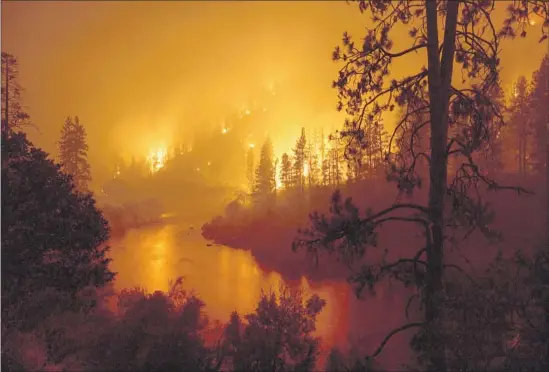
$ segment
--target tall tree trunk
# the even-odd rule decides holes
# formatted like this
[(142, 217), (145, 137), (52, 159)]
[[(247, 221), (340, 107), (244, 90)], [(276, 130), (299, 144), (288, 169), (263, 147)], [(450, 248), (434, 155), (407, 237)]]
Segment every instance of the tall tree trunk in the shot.
[(522, 176), (522, 128), (518, 133), (518, 170), (519, 176), (523, 177)]
[(525, 156), (524, 147), (524, 129), (522, 121), (521, 124), (520, 122), (521, 128), (519, 136), (519, 173), (520, 177), (523, 177), (525, 172), (524, 171), (524, 160)]
[(8, 118), (9, 112), (9, 57), (5, 59), (5, 92), (4, 91), (5, 96), (4, 98), (5, 100), (4, 119), (2, 122), (2, 130), (6, 132), (6, 134), (9, 127), (9, 122)]
[(444, 239), (444, 202), (447, 186), (447, 168), (448, 164), (447, 147), (449, 100), (455, 48), (455, 39), (459, 1), (448, 1), (442, 57), (442, 61), (439, 60), (439, 48), (437, 6), (437, 0), (428, 0), (426, 5), (427, 11), (428, 65), (428, 80), (430, 104), (431, 155), (429, 201), (432, 242), (427, 247), (427, 273), (425, 293), (425, 316), (429, 355), (428, 371), (446, 372), (445, 346), (444, 339), (438, 330), (437, 322), (440, 316), (440, 303), (442, 292), (443, 257)]
[[(545, 166), (541, 168), (545, 170), (546, 195), (545, 193), (546, 201), (546, 226), (549, 226), (549, 117), (545, 125), (545, 135), (546, 140), (545, 151)], [(549, 247), (549, 229), (546, 229), (546, 243)], [(549, 358), (549, 341), (548, 344), (548, 353), (547, 357)], [(549, 318), (548, 320), (548, 327), (549, 325)]]

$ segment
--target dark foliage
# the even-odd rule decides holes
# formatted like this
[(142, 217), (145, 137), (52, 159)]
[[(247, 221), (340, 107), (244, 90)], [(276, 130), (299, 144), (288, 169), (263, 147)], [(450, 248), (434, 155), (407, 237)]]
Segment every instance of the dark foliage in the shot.
[(92, 195), (75, 192), (71, 177), (61, 172), (60, 166), (49, 159), (46, 153), (32, 145), (22, 133), (2, 133), (2, 290), (3, 308), (13, 297), (49, 287), (72, 293), (89, 285), (100, 286), (111, 281), (115, 275), (108, 268), (109, 259), (105, 256), (109, 249), (105, 244), (109, 237), (108, 224), (96, 207)]

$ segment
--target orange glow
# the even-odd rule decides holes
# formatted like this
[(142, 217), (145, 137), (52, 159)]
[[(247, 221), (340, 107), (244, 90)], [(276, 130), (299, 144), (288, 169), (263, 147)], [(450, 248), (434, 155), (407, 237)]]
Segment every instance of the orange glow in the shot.
[(149, 155), (148, 155), (146, 159), (151, 173), (154, 173), (158, 171), (163, 168), (164, 168), (166, 160), (167, 160), (167, 152), (166, 148), (160, 148), (155, 151), (151, 151)]
[(275, 181), (275, 187), (277, 190), (282, 188), (281, 174), (280, 169), (282, 167), (278, 166), (276, 170)]
[[(356, 48), (361, 48), (366, 29), (374, 25), (356, 6), (337, 1), (315, 2), (214, 2), (200, 1), (96, 2), (79, 1), (3, 2), (2, 50), (12, 53), (20, 59), (20, 84), (25, 93), (21, 101), (40, 130), (29, 129), (29, 139), (55, 157), (58, 137), (65, 115), (79, 115), (86, 127), (94, 192), (104, 186), (110, 195), (98, 200), (99, 207), (110, 203), (129, 207), (110, 218), (111, 226), (148, 223), (153, 219), (134, 215), (133, 204), (158, 205), (157, 218), (151, 225), (127, 230), (111, 239), (112, 270), (118, 273), (114, 285), (119, 289), (140, 286), (150, 291), (168, 290), (168, 281), (184, 275), (184, 286), (204, 301), (209, 318), (226, 321), (233, 309), (243, 314), (254, 312), (261, 290), (278, 290), (283, 278), (276, 270), (295, 279), (307, 271), (305, 256), (290, 256), (289, 241), (298, 235), (297, 226), (306, 227), (306, 211), (327, 211), (331, 190), (340, 187), (344, 197), (352, 196), (362, 212), (364, 202), (377, 209), (385, 203), (385, 190), (395, 190), (395, 184), (377, 188), (381, 166), (371, 167), (373, 141), (368, 133), (367, 169), (344, 158), (344, 140), (328, 141), (328, 136), (341, 129), (347, 114), (336, 110), (338, 91), (330, 87), (343, 63), (333, 63), (330, 56), (345, 30), (352, 36)], [(501, 39), (501, 88), (507, 101), (520, 103), (519, 90), (511, 84), (522, 74), (529, 80), (547, 50), (547, 43), (540, 49), (537, 34), (545, 30), (543, 17), (522, 18), (520, 26), (528, 29), (528, 38)], [(318, 320), (317, 333), (331, 346), (354, 330), (346, 318), (353, 294), (334, 264), (327, 265), (328, 280), (311, 283), (305, 279), (293, 286), (318, 293), (328, 302)], [(382, 84), (419, 72), (423, 65), (428, 66), (424, 47), (409, 53), (398, 53), (411, 47), (410, 24), (391, 27), (392, 52), (405, 55), (394, 59)], [(273, 175), (264, 164), (267, 151), (260, 151), (267, 136), (272, 142), (276, 190), (282, 190), (282, 155), (288, 154), (291, 164), (289, 171), (293, 190), (272, 192)], [(317, 160), (296, 164), (293, 154), (303, 126), (307, 136), (306, 152), (313, 151)], [(373, 326), (388, 325), (389, 312), (356, 312), (356, 316)], [(382, 114), (383, 127), (391, 135), (402, 107)], [(497, 28), (501, 27), (507, 3), (495, 0), (493, 20)], [(214, 219), (220, 238), (208, 243), (203, 224)], [(456, 62), (449, 82), (462, 89), (462, 66)], [(501, 137), (502, 154), (514, 149), (504, 127)], [(322, 147), (318, 139), (321, 128), (325, 136)], [(216, 245), (221, 242), (247, 251)], [(518, 133), (511, 124), (509, 137)], [(381, 152), (375, 151), (375, 159), (383, 159)], [(118, 167), (113, 159), (124, 158)], [(369, 96), (379, 88), (370, 86)], [(422, 197), (425, 188), (412, 197)], [(371, 327), (362, 327), (375, 336)], [(460, 169), (457, 162), (448, 167)], [(325, 278), (322, 272), (312, 278)]]
[(158, 290), (164, 291), (168, 290), (168, 281), (177, 277), (173, 269), (173, 263), (174, 245), (174, 226), (166, 226), (156, 230), (147, 230), (147, 233), (142, 234), (137, 231), (130, 232), (124, 239), (128, 247), (132, 247), (131, 251), (120, 249), (111, 251), (113, 261), (112, 266), (118, 272), (125, 272), (117, 278), (116, 284), (118, 289), (128, 288), (141, 287), (151, 292)]
[[(364, 36), (364, 22), (369, 23), (355, 7), (336, 2), (226, 2), (214, 5), (210, 2), (145, 2), (138, 7), (129, 2), (8, 2), (3, 4), (2, 49), (16, 55), (21, 62), (20, 83), (26, 90), (24, 99), (35, 122), (42, 123), (41, 133), (30, 131), (31, 140), (49, 152), (56, 152), (55, 144), (67, 107), (85, 116), (89, 137), (107, 146), (90, 145), (89, 158), (92, 169), (105, 169), (110, 179), (112, 158), (122, 153), (125, 158), (137, 157), (147, 152), (150, 145), (169, 138), (182, 126), (182, 136), (190, 134), (203, 123), (236, 112), (254, 114), (266, 107), (274, 119), (267, 125), (278, 155), (291, 149), (283, 138), (298, 131), (301, 124), (326, 129), (328, 133), (343, 123), (343, 115), (335, 114), (336, 92), (330, 86), (340, 67), (329, 58), (334, 47), (340, 43), (342, 32), (346, 30), (358, 40)], [(546, 52), (535, 36), (501, 41), (502, 83), (507, 86), (520, 75), (531, 76)], [(390, 77), (399, 78), (422, 67), (423, 60), (395, 61)], [(278, 104), (275, 108), (258, 101), (258, 107), (243, 106), (258, 85)], [(394, 50), (402, 50), (408, 41), (406, 26), (394, 29)], [(192, 37), (185, 40), (184, 48), (178, 35), (196, 35), (199, 28), (208, 34), (207, 47)], [(495, 2), (494, 23), (501, 25), (505, 14), (506, 2)], [(227, 63), (220, 70), (213, 50), (225, 55)], [(385, 117), (389, 131), (394, 126), (394, 112)], [(540, 27), (542, 20), (533, 15), (528, 22), (534, 27)], [(190, 48), (195, 51), (191, 57), (187, 52)], [(51, 95), (51, 86), (58, 87)]]
[(513, 93), (512, 93), (515, 98), (517, 98), (519, 95), (517, 86), (515, 85), (513, 88)]
[[(242, 314), (254, 312), (262, 289), (266, 291), (272, 290), (278, 294), (280, 286), (283, 281), (281, 275), (273, 271), (266, 274), (260, 269), (250, 252), (232, 249), (222, 246), (209, 249), (205, 249), (203, 241), (192, 236), (174, 226), (169, 226), (157, 229), (132, 230), (120, 241), (114, 243), (111, 251), (113, 270), (119, 273), (114, 284), (116, 289), (140, 287), (150, 292), (157, 290), (168, 290), (168, 281), (183, 275), (185, 289), (194, 291), (206, 303), (209, 317), (214, 320), (227, 321), (231, 312), (235, 310)], [(306, 279), (302, 279), (296, 286), (302, 289), (306, 295), (317, 293), (328, 303), (319, 317), (316, 333), (323, 338), (323, 343), (331, 343), (341, 331), (338, 323), (334, 324), (332, 319), (345, 319), (347, 308), (341, 307), (335, 296), (339, 292), (350, 291), (345, 282), (338, 286), (337, 290), (331, 286), (322, 286), (313, 290)]]

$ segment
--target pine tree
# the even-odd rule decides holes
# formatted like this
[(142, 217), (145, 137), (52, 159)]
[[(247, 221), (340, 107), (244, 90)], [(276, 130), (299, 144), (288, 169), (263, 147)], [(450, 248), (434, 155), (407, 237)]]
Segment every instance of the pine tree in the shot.
[(395, 161), (397, 169), (404, 168), (410, 168), (410, 175), (409, 180), (417, 183), (419, 179), (425, 179), (429, 177), (428, 162), (426, 156), (419, 156), (419, 154), (428, 154), (430, 150), (429, 145), (430, 131), (428, 125), (428, 109), (423, 103), (416, 100), (412, 100), (405, 105), (401, 110), (399, 114), (399, 120), (395, 132), (397, 135), (396, 143), (398, 157)]
[(376, 130), (377, 122), (375, 122), (367, 127), (365, 139), (366, 145), (365, 151), (366, 149), (365, 159), (363, 160), (359, 158), (359, 162), (365, 162), (365, 174), (367, 178), (371, 178), (373, 172), (375, 160), (375, 156), (377, 152), (375, 141), (376, 134)]
[[(486, 140), (486, 142), (473, 157), (478, 165), (483, 169), (486, 174), (490, 175), (494, 175), (500, 172), (503, 168), (503, 138), (502, 131), (504, 129), (499, 120), (493, 120), (486, 124), (490, 127), (489, 136)], [(499, 111), (502, 112), (505, 110), (505, 96), (503, 90), (499, 84), (496, 84), (488, 94), (490, 99), (494, 105), (496, 105)]]
[(29, 124), (29, 116), (23, 109), (21, 105), (21, 88), (18, 81), (18, 77), (19, 73), (18, 68), (18, 61), (13, 55), (3, 52), (1, 54), (1, 76), (2, 74), (1, 88), (2, 104), (1, 102), (2, 113), (1, 115), (2, 131), (12, 130), (16, 128), (20, 128), (23, 125)]
[(532, 85), (532, 90), (529, 102), (532, 124), (532, 128), (534, 135), (532, 154), (532, 164), (536, 173), (543, 175), (547, 173), (548, 155), (547, 142), (549, 119), (549, 55), (545, 55), (539, 69), (533, 74)]
[[(482, 176), (472, 157), (486, 139), (489, 121), (500, 115), (488, 96), (499, 75), (499, 37), (512, 37), (519, 31), (526, 37), (524, 26), (533, 12), (546, 18), (548, 9), (542, 1), (514, 1), (509, 7), (501, 30), (496, 29), (493, 22), (494, 4), (490, 1), (426, 1), (422, 2), (365, 0), (357, 2), (360, 12), (368, 15), (372, 25), (360, 40), (354, 39), (346, 32), (333, 53), (333, 59), (342, 62), (333, 86), (338, 92), (338, 108), (353, 118), (345, 129), (349, 141), (363, 141), (360, 130), (397, 106), (402, 107), (415, 97), (428, 109), (430, 135), (428, 199), (426, 203), (393, 203), (378, 212), (369, 212), (366, 218), (359, 217), (358, 209), (349, 198), (344, 201), (339, 192), (334, 193), (331, 204), (332, 217), (311, 213), (311, 225), (294, 242), (293, 248), (316, 252), (321, 249), (331, 253), (346, 245), (338, 257), (351, 265), (359, 261), (362, 268), (353, 278), (359, 290), (372, 287), (385, 275), (399, 277), (402, 271), (409, 273), (411, 263), (421, 302), (422, 319), (401, 326), (389, 333), (375, 352), (367, 358), (376, 358), (393, 335), (408, 329), (419, 329), (411, 343), (418, 356), (418, 369), (435, 372), (448, 372), (448, 346), (444, 331), (440, 326), (444, 320), (445, 270), (444, 252), (447, 245), (448, 230), (456, 227), (486, 232), (489, 219), (477, 188), (479, 180), (492, 189), (505, 189), (495, 181)], [(385, 254), (382, 261), (368, 264), (365, 252), (371, 246), (377, 246), (377, 228), (391, 220), (400, 222), (406, 210), (410, 215), (409, 221), (423, 229), (426, 244), (410, 251), (409, 258), (386, 262)], [(398, 78), (388, 77), (395, 63), (410, 58), (417, 61), (421, 49), (424, 61), (414, 73)], [(394, 51), (394, 39), (390, 36), (402, 25), (408, 26), (409, 42)], [(460, 171), (449, 180), (448, 157), (461, 157), (464, 161), (455, 168)], [(452, 77), (461, 68), (462, 88), (452, 86)], [(414, 267), (420, 262), (425, 266), (421, 272)], [(460, 135), (456, 138), (452, 129), (457, 127)], [(543, 29), (542, 40), (547, 38), (547, 30)], [(409, 168), (401, 171), (403, 177), (409, 173)], [(516, 187), (504, 187), (508, 189), (522, 190)]]
[(364, 139), (365, 147), (361, 147), (358, 143), (356, 147), (357, 149), (354, 158), (354, 176), (356, 180), (363, 179), (373, 179), (378, 175), (380, 167), (384, 161), (384, 156), (383, 152), (384, 144), (384, 134), (383, 125), (380, 121), (375, 121), (370, 125), (368, 125), (364, 132)]
[(253, 193), (255, 185), (255, 167), (254, 150), (253, 146), (250, 146), (247, 152), (246, 157), (246, 173), (248, 184), (248, 186), (250, 193)]
[(111, 281), (115, 275), (109, 270), (108, 247), (104, 244), (109, 238), (109, 228), (107, 222), (95, 205), (95, 201), (91, 194), (74, 192), (74, 184), (70, 177), (40, 149), (33, 146), (23, 133), (14, 133), (9, 136), (2, 132), (2, 238), (2, 311), (12, 299), (19, 303), (34, 291), (50, 287), (73, 293), (90, 285), (100, 286)]
[(315, 143), (311, 140), (309, 140), (306, 147), (306, 154), (305, 152), (306, 157), (307, 171), (308, 169), (307, 176), (307, 183), (309, 188), (315, 186), (318, 182), (318, 175), (319, 171), (318, 164), (318, 155), (316, 152), (316, 148)]
[(79, 121), (77, 116), (73, 119), (69, 116), (66, 120), (62, 129), (59, 143), (59, 156), (63, 171), (72, 176), (76, 189), (80, 191), (88, 191), (88, 183), (91, 179), (90, 167), (87, 160), (87, 155), (88, 147), (86, 137), (86, 132), (84, 127)]
[(273, 145), (269, 138), (268, 138), (261, 147), (259, 163), (255, 173), (254, 199), (259, 203), (272, 201), (272, 196), (274, 196), (276, 191), (276, 174), (275, 163), (273, 157)]
[(290, 158), (286, 152), (282, 156), (281, 161), (280, 176), (282, 185), (284, 189), (288, 190), (292, 188), (293, 186), (292, 174), (293, 170), (292, 169), (292, 164)]
[(330, 182), (330, 186), (335, 187), (339, 186), (342, 180), (342, 173), (341, 166), (343, 154), (343, 150), (340, 144), (339, 140), (331, 138), (332, 146), (328, 152), (328, 173)]
[(382, 122), (377, 122), (373, 124), (372, 139), (371, 137), (372, 144), (372, 148), (373, 162), (371, 171), (370, 176), (372, 178), (377, 178), (379, 175), (382, 168), (385, 163), (385, 151), (387, 144), (387, 140), (388, 134), (385, 130), (384, 126)]
[(515, 84), (510, 106), (510, 111), (511, 115), (509, 124), (510, 128), (510, 133), (514, 141), (509, 144), (509, 148), (515, 153), (516, 165), (517, 172), (522, 176), (526, 174), (528, 167), (528, 152), (531, 133), (530, 126), (530, 114), (528, 111), (528, 102), (529, 90), (528, 83), (524, 76), (520, 76)]
[(322, 129), (321, 133), (320, 146), (320, 155), (321, 177), (321, 181), (323, 186), (329, 186), (331, 182), (329, 176), (329, 162), (328, 158), (327, 153), (326, 139), (324, 135), (324, 131)]
[(346, 178), (348, 183), (356, 182), (363, 177), (363, 174), (366, 167), (363, 163), (360, 154), (354, 154), (350, 156), (348, 155), (346, 160), (347, 166)]
[[(322, 178), (323, 186), (331, 186), (332, 184), (331, 174), (330, 167), (330, 161), (329, 157), (330, 156), (326, 156), (324, 160), (322, 162)], [(329, 151), (328, 154), (329, 155)]]
[(293, 178), (293, 182), (298, 189), (302, 192), (304, 191), (305, 181), (304, 172), (305, 174), (306, 151), (307, 141), (305, 132), (305, 128), (302, 128), (301, 135), (296, 142), (296, 146), (293, 150), (294, 154)]
[(319, 339), (312, 336), (317, 317), (326, 303), (316, 295), (307, 299), (302, 292), (290, 290), (282, 287), (278, 296), (274, 292), (262, 294), (255, 312), (242, 318), (236, 313), (231, 314), (230, 320), (224, 332), (223, 349), (228, 361), (229, 369), (236, 371), (313, 371), (318, 353)]

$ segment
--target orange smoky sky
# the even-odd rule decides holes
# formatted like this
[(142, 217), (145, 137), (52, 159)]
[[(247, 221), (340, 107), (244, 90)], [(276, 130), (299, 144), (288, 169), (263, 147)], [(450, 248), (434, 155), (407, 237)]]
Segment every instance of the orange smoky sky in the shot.
[[(88, 130), (89, 154), (94, 175), (101, 177), (113, 163), (116, 155), (143, 155), (152, 147), (168, 145), (172, 134), (190, 134), (205, 122), (219, 119), (249, 103), (254, 91), (264, 86), (280, 87), (280, 107), (276, 115), (281, 121), (264, 129), (272, 138), (275, 146), (289, 147), (302, 126), (334, 130), (343, 122), (342, 115), (335, 112), (337, 96), (331, 85), (339, 66), (331, 61), (331, 53), (346, 29), (356, 38), (363, 38), (363, 28), (368, 22), (355, 5), (340, 1), (306, 2), (156, 1), (146, 2), (36, 1), (4, 2), (2, 6), (2, 50), (17, 56), (20, 63), (20, 83), (25, 88), (24, 103), (41, 133), (29, 129), (31, 139), (49, 152), (56, 153), (55, 144), (65, 117), (78, 115)], [(512, 81), (520, 75), (530, 77), (547, 51), (547, 44), (538, 44), (539, 32), (535, 26), (530, 38), (504, 42), (501, 57), (504, 88), (509, 91)], [(416, 63), (396, 64), (391, 72), (397, 77), (414, 71), (425, 62), (419, 56)], [(395, 51), (407, 44), (406, 28), (395, 29)], [(497, 4), (496, 23), (501, 24), (506, 3), (502, 1)]]

